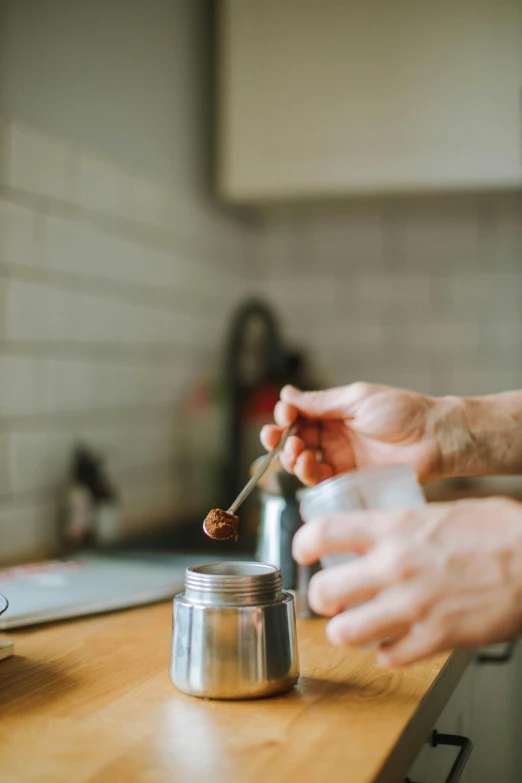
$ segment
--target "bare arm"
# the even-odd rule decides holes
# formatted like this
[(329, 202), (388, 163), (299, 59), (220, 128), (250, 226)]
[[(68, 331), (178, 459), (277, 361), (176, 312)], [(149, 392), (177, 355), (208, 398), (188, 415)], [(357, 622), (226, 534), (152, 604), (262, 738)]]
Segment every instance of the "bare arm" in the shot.
[(435, 426), (442, 456), (440, 469), (441, 477), (522, 474), (522, 391), (513, 391), (488, 396), (467, 398), (449, 397), (440, 398), (437, 402), (434, 413), (436, 420)]
[[(365, 383), (355, 383), (344, 387), (315, 392), (302, 392), (289, 386), (284, 389), (275, 410), (276, 425), (268, 425), (262, 432), (262, 440), (267, 449), (274, 448), (284, 428), (299, 420), (297, 435), (288, 440), (281, 458), (284, 467), (295, 474), (306, 484), (314, 484), (331, 476), (348, 470), (378, 467), (401, 462), (411, 464), (422, 481), (461, 476), (500, 475), (522, 473), (522, 390), (482, 397), (466, 398), (451, 396), (436, 398), (405, 390)], [(316, 460), (315, 453), (320, 446), (324, 459), (320, 463)]]

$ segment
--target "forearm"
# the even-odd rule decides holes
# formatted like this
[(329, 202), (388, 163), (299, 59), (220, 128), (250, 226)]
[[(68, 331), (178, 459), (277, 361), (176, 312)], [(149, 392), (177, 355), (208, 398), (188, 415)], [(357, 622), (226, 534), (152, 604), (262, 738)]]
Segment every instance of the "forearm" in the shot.
[(446, 397), (438, 399), (436, 428), (441, 454), (441, 477), (522, 474), (522, 391), (513, 391), (489, 396), (464, 398)]

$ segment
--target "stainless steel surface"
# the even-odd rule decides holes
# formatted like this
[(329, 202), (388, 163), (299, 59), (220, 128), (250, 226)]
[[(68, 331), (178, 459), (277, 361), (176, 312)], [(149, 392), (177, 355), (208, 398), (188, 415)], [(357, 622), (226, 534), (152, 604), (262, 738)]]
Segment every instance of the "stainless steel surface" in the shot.
[[(283, 535), (283, 516), (288, 504), (284, 497), (261, 492), (260, 496), (261, 506), (261, 521), (258, 536), (258, 545), (256, 556), (262, 562), (268, 562), (279, 566), (284, 569), (284, 565), (291, 557), (291, 540), (287, 541), (288, 537)], [(293, 589), (296, 584), (289, 584), (288, 587)]]
[(294, 591), (297, 617), (310, 617), (314, 615), (309, 605), (307, 595), (310, 578), (318, 570), (318, 566), (301, 566), (296, 563), (292, 554), (292, 544), (295, 533), (302, 524), (299, 510), (298, 491), (303, 485), (293, 476), (284, 471), (276, 458), (258, 486), (260, 505), (260, 522), (258, 530), (256, 557), (260, 562), (267, 562), (279, 566), (283, 573), (283, 588)]
[(260, 460), (256, 471), (227, 511), (230, 513), (235, 514), (238, 508), (241, 504), (248, 496), (257, 484), (271, 464), (273, 460), (283, 449), (288, 439), (295, 431), (297, 427), (293, 426), (286, 430), (276, 447)]
[(174, 624), (171, 669), (171, 678), (178, 689), (191, 695), (214, 699), (245, 699), (269, 696), (289, 689), (297, 682), (299, 673), (294, 601), (292, 595), (282, 591), (282, 571), (275, 566), (258, 563), (239, 563), (235, 562), (196, 566), (186, 569), (185, 592), (174, 598)]

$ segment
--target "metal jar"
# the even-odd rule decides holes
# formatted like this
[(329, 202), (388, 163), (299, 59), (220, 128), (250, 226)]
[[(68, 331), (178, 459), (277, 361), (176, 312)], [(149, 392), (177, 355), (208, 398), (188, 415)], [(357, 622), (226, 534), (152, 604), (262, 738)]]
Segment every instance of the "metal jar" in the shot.
[[(260, 562), (268, 562), (280, 567), (283, 575), (283, 588), (294, 593), (297, 617), (311, 617), (315, 615), (309, 606), (307, 596), (309, 583), (312, 576), (320, 567), (316, 564), (309, 566), (297, 565), (292, 554), (292, 542), (295, 534), (302, 524), (299, 508), (299, 496), (303, 486), (296, 478), (283, 470), (277, 457), (258, 483), (257, 491), (260, 507), (260, 522), (258, 532), (256, 559)], [(251, 469), (252, 474), (260, 462), (256, 460)]]
[(257, 563), (242, 562), (199, 565), (187, 568), (185, 576), (185, 592), (174, 598), (174, 623), (171, 668), (171, 678), (178, 689), (190, 695), (212, 699), (245, 699), (269, 696), (289, 689), (298, 681), (299, 673), (295, 613), (293, 596), (282, 590), (282, 573), (279, 567)]

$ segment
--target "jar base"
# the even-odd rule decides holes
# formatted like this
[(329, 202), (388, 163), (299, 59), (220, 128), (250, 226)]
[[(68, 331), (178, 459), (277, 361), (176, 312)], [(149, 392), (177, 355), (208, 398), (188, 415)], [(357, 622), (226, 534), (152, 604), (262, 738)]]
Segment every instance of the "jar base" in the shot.
[(283, 682), (280, 681), (272, 684), (264, 684), (262, 691), (229, 694), (216, 692), (212, 693), (198, 692), (180, 687), (171, 675), (172, 682), (177, 689), (186, 695), (205, 700), (214, 701), (247, 701), (260, 700), (273, 697), (287, 693), (297, 685), (299, 681), (299, 676), (290, 678)]

